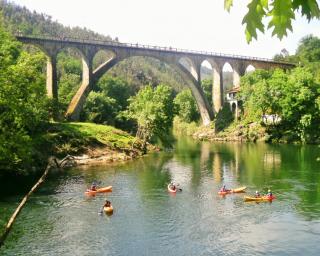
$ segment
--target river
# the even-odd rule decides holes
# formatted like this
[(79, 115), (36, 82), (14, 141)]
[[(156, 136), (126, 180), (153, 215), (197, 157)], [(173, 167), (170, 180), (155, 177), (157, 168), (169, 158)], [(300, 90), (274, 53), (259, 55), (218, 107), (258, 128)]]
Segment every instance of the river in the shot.
[[(222, 143), (216, 144), (180, 139), (172, 152), (156, 153), (127, 163), (100, 167), (79, 167), (51, 174), (48, 179), (30, 199), (20, 214), (4, 245), (0, 250), (1, 255), (176, 255), (320, 255), (320, 148), (315, 146)], [(265, 194), (269, 187), (277, 198), (271, 203), (248, 203), (243, 200), (244, 195), (253, 194), (257, 190)], [(113, 185), (113, 192), (86, 198), (83, 193), (93, 180), (97, 180), (103, 185)], [(224, 183), (229, 189), (247, 185), (247, 194), (233, 194), (222, 197), (216, 193)], [(106, 197), (112, 202), (114, 209), (113, 215), (98, 215)], [(167, 192), (167, 184), (172, 180), (179, 183), (183, 191), (174, 195)], [(16, 195), (0, 199), (2, 210), (22, 196)]]

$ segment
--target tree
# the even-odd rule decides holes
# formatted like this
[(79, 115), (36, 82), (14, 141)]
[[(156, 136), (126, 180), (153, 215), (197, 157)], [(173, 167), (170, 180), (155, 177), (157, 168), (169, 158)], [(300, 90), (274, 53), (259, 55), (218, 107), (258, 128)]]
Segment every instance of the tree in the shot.
[(310, 35), (303, 37), (300, 41), (300, 43), (297, 49), (296, 54), (298, 57), (299, 61), (300, 61), (304, 64), (308, 64), (312, 62), (320, 62), (320, 39), (312, 35)]
[(180, 117), (182, 121), (189, 123), (193, 121), (197, 121), (200, 117), (196, 102), (192, 94), (190, 89), (185, 89), (187, 90), (184, 90), (178, 94), (177, 95), (174, 100), (175, 113)]
[(33, 149), (32, 137), (44, 128), (49, 119), (49, 103), (46, 96), (45, 85), (45, 78), (42, 71), (42, 65), (44, 56), (40, 54), (31, 55), (22, 51), (21, 45), (16, 41), (4, 30), (0, 24), (0, 113), (0, 171), (7, 172), (14, 169), (17, 172), (26, 170), (30, 165), (32, 161)]
[(279, 69), (272, 71), (265, 71), (259, 70), (245, 76), (242, 80), (242, 85), (239, 97), (244, 101), (245, 114), (248, 121), (261, 121), (261, 117), (266, 114), (279, 116), (281, 120), (279, 124), (273, 123), (269, 131), (279, 137), (286, 135), (293, 140), (299, 140), (303, 142), (314, 142), (320, 139), (320, 134), (318, 129), (320, 122), (320, 113), (319, 109), (320, 95), (319, 84), (316, 83), (314, 76), (311, 71), (307, 68), (298, 67), (288, 72)]
[[(245, 34), (246, 34), (247, 42), (250, 42), (253, 38), (257, 39), (257, 29), (264, 33), (265, 31), (265, 26), (263, 23), (263, 19), (270, 17), (272, 18), (268, 21), (268, 25), (267, 29), (273, 28), (272, 35), (277, 35), (281, 39), (287, 35), (287, 30), (292, 31), (292, 22), (295, 18), (296, 12), (301, 11), (302, 16), (305, 16), (309, 21), (315, 18), (320, 19), (320, 12), (317, 0), (251, 0), (247, 7), (248, 7), (248, 12), (244, 17), (242, 23), (246, 25)], [(229, 11), (233, 4), (233, 0), (225, 0), (225, 9)]]
[(129, 97), (133, 95), (133, 90), (131, 86), (125, 81), (119, 78), (115, 78), (108, 75), (104, 75), (98, 82), (95, 89), (95, 92), (91, 92), (86, 100), (83, 110), (81, 114), (81, 119), (87, 121), (98, 123), (103, 123), (115, 126), (119, 128), (127, 130), (132, 132), (132, 124), (129, 122), (123, 119), (121, 111), (125, 110), (128, 105), (128, 101)]
[(137, 95), (129, 99), (130, 104), (126, 113), (127, 117), (136, 121), (138, 125), (138, 129), (136, 135), (138, 137), (144, 142), (144, 145), (152, 139), (156, 137), (162, 139), (160, 140), (165, 141), (167, 136), (170, 134), (170, 128), (172, 127), (173, 115), (173, 93), (171, 87), (164, 85), (159, 85), (154, 90), (151, 86), (147, 86), (139, 91)]
[(124, 80), (120, 78), (114, 77), (108, 76), (110, 75), (105, 75), (97, 82), (98, 91), (102, 92), (109, 97), (115, 99), (117, 104), (118, 105), (120, 110), (124, 110), (128, 105), (128, 98), (134, 94), (133, 88)]
[(308, 68), (313, 71), (316, 81), (320, 83), (320, 39), (317, 37), (310, 35), (307, 36), (302, 38), (296, 52), (295, 57), (300, 64)]
[(117, 106), (116, 100), (105, 95), (105, 93), (101, 92), (91, 92), (88, 97), (85, 103), (83, 111), (82, 117), (84, 120), (96, 123), (114, 125), (115, 121), (115, 118), (119, 109), (118, 104)]

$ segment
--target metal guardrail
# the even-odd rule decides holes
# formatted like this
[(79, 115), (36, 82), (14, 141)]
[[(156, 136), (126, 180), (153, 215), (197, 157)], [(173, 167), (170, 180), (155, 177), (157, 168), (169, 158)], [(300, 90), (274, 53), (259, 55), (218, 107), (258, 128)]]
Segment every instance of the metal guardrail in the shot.
[(67, 37), (63, 37), (37, 36), (27, 36), (20, 34), (16, 34), (15, 37), (17, 38), (34, 39), (43, 40), (60, 41), (74, 43), (80, 43), (100, 45), (109, 46), (124, 47), (128, 47), (137, 49), (150, 50), (162, 51), (176, 53), (183, 53), (200, 55), (216, 57), (222, 57), (242, 59), (259, 61), (290, 65), (296, 65), (293, 63), (282, 61), (275, 61), (271, 59), (265, 58), (256, 57), (240, 55), (227, 54), (214, 52), (202, 51), (183, 49), (176, 48), (172, 47), (165, 47), (150, 45), (127, 43), (118, 42), (109, 40), (86, 39)]

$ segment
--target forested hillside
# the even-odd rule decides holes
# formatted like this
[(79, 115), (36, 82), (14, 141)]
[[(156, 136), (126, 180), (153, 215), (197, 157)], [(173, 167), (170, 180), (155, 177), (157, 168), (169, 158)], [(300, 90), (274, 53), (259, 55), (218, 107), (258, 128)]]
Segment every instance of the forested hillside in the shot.
[[(71, 28), (63, 25), (53, 20), (51, 16), (34, 12), (32, 12), (26, 8), (4, 0), (0, 0), (0, 7), (4, 20), (5, 26), (12, 34), (20, 34), (34, 36), (46, 36), (80, 38), (100, 40), (113, 40), (118, 41), (118, 39), (96, 33), (93, 31), (86, 28), (75, 27)], [(138, 57), (125, 60), (113, 68), (110, 72), (113, 76), (117, 76), (126, 80), (136, 88), (140, 88), (148, 84), (154, 85), (160, 82), (171, 85), (175, 91), (180, 91), (183, 87), (184, 83), (179, 75), (174, 72), (170, 67), (159, 61), (151, 58)], [(79, 57), (75, 51), (70, 49), (66, 52), (74, 58)], [(73, 80), (79, 85), (77, 79), (72, 77)], [(81, 67), (81, 63), (79, 59), (79, 70)], [(60, 59), (66, 60), (66, 58), (61, 57)]]

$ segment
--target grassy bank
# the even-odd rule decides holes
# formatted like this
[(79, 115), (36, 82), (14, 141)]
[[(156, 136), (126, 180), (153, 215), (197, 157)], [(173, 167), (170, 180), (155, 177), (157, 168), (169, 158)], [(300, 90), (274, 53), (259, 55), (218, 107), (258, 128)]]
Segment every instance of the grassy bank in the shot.
[(37, 145), (34, 145), (47, 155), (54, 155), (58, 157), (63, 157), (67, 155), (72, 155), (87, 154), (92, 155), (101, 153), (116, 152), (122, 153), (133, 156), (142, 155), (143, 151), (141, 142), (129, 134), (125, 132), (110, 126), (91, 123), (78, 123), (75, 122), (71, 123), (51, 123), (47, 133), (39, 136), (36, 140)]

